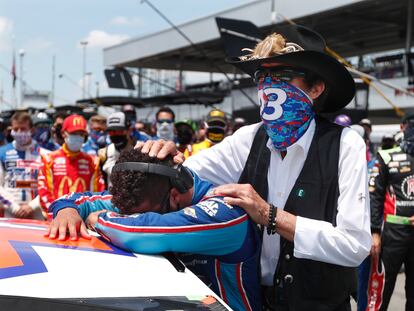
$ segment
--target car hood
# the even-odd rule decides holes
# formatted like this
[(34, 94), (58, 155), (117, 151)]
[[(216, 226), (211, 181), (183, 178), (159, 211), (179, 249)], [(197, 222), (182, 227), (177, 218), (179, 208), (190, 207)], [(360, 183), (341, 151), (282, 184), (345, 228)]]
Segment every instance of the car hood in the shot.
[(218, 297), (188, 269), (183, 272), (178, 272), (170, 262), (161, 256), (156, 256), (137, 254), (122, 250), (108, 243), (98, 236), (93, 236), (91, 240), (81, 238), (77, 241), (67, 240), (63, 241), (51, 240), (44, 236), (47, 226), (47, 222), (0, 218), (0, 295), (68, 299), (90, 298), (127, 297), (182, 297), (199, 300), (207, 296)]

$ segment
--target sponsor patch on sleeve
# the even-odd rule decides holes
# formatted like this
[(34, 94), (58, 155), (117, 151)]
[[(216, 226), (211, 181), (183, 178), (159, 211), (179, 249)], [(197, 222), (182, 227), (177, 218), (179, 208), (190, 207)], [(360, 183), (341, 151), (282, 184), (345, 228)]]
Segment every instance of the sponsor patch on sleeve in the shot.
[(185, 214), (191, 217), (196, 218), (197, 218), (197, 216), (194, 208), (188, 207), (184, 209), (183, 210), (184, 214)]
[(196, 205), (199, 207), (210, 216), (213, 217), (217, 214), (219, 206), (218, 203), (211, 200), (207, 200), (199, 203)]

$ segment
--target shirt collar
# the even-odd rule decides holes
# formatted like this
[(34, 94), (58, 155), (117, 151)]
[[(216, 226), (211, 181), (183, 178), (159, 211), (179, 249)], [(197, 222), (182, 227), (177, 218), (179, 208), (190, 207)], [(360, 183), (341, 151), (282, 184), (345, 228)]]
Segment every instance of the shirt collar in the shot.
[[(313, 119), (310, 124), (308, 128), (301, 138), (293, 144), (291, 146), (287, 147), (287, 153), (292, 152), (295, 150), (302, 150), (302, 151), (306, 156), (310, 147), (315, 131), (316, 126), (315, 119)], [(274, 147), (270, 138), (269, 138), (267, 142), (267, 147), (272, 151), (279, 151)]]

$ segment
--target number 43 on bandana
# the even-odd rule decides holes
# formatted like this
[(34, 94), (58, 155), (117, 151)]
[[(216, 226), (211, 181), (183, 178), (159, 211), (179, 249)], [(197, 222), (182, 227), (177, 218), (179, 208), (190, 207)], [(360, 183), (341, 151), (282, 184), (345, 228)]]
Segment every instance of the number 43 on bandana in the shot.
[(276, 149), (283, 150), (296, 142), (306, 131), (314, 117), (315, 113), (312, 108), (313, 102), (311, 98), (304, 92), (298, 88), (290, 84), (273, 77), (268, 76), (258, 84), (258, 95), (260, 106), (260, 115), (266, 131), (273, 144)]

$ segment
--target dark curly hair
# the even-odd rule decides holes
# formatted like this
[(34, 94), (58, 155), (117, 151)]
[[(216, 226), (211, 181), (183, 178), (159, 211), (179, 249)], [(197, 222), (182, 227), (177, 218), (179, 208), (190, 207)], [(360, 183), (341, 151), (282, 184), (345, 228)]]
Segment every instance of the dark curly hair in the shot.
[[(110, 188), (110, 192), (113, 196), (112, 201), (115, 206), (120, 209), (122, 214), (131, 214), (140, 212), (137, 208), (138, 206), (147, 200), (152, 207), (160, 203), (167, 194), (171, 187), (168, 177), (155, 174), (145, 173), (134, 171), (117, 171), (111, 173), (110, 179), (112, 184)], [(144, 154), (137, 150), (136, 149), (122, 151), (118, 160), (116, 163), (129, 162), (144, 162), (149, 163), (164, 164), (170, 166), (174, 166), (172, 157), (169, 157), (164, 160), (150, 157), (146, 154)]]

